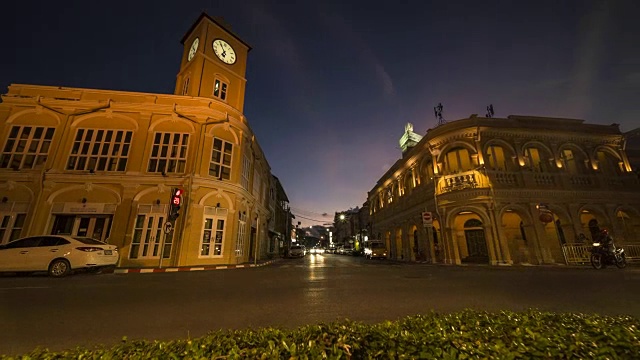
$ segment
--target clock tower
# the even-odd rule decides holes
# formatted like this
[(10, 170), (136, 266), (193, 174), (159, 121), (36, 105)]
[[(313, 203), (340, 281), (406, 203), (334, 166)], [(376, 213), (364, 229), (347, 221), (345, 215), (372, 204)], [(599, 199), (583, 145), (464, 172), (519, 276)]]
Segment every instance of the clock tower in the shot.
[(243, 112), (244, 100), (246, 85), (246, 60), (251, 47), (236, 35), (231, 32), (230, 27), (220, 19), (211, 17), (204, 12), (185, 35), (181, 41), (184, 47), (180, 68), (176, 81), (175, 94), (188, 96), (212, 98)]

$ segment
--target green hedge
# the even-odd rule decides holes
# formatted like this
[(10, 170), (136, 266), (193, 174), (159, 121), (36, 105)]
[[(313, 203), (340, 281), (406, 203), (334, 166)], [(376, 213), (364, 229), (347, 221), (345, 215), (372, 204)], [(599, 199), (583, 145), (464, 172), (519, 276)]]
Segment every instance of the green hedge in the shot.
[[(640, 359), (640, 320), (625, 316), (612, 317), (581, 314), (557, 314), (532, 310), (518, 313), (506, 311), (492, 313), (467, 310), (451, 314), (433, 313), (409, 317), (397, 321), (368, 325), (347, 320), (327, 324), (311, 325), (292, 330), (268, 328), (258, 330), (218, 331), (196, 339), (161, 342), (123, 340), (121, 344), (108, 348), (85, 349), (81, 348), (55, 353), (40, 349), (14, 358), (21, 359), (217, 359), (480, 359), (564, 359), (569, 358), (600, 359)], [(1, 355), (0, 359), (12, 359)]]

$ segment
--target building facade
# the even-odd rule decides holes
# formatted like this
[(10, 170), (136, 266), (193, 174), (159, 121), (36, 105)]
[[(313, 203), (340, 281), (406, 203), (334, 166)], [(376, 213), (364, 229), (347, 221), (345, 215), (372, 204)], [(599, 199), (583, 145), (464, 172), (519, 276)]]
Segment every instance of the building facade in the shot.
[[(422, 139), (404, 152), (402, 157), (389, 169), (368, 194), (373, 237), (385, 240), (392, 259), (423, 260), (453, 264), (469, 262), (496, 264), (527, 263), (531, 264), (564, 263), (562, 244), (590, 241), (603, 227), (611, 231), (618, 244), (637, 242), (640, 231), (640, 185), (638, 177), (632, 170), (624, 149), (624, 137), (617, 124), (607, 125), (587, 124), (583, 120), (517, 116), (502, 118), (484, 118), (473, 115), (469, 118), (450, 122), (429, 130)], [(422, 220), (425, 213), (429, 216), (429, 221)]]
[[(270, 167), (243, 113), (246, 82), (245, 71), (250, 47), (219, 21), (203, 13), (183, 39), (184, 48), (174, 95), (16, 84), (11, 85), (0, 103), (0, 141), (3, 147), (0, 157), (0, 242), (4, 243), (21, 236), (44, 234), (64, 234), (92, 237), (118, 246), (120, 250), (120, 266), (140, 267), (233, 264), (254, 261), (267, 255), (272, 248), (268, 243), (268, 225), (273, 217)], [(170, 195), (174, 187), (184, 191), (179, 218), (167, 226)]]
[(355, 249), (359, 249), (359, 239), (363, 232), (363, 229), (366, 229), (366, 224), (361, 215), (361, 208), (358, 207), (339, 212), (334, 213), (334, 221), (333, 225), (335, 232), (333, 241), (338, 245), (350, 247)]
[(640, 176), (640, 127), (632, 130), (625, 133), (625, 141), (624, 148), (626, 153), (629, 160), (630, 165), (633, 171)]
[(273, 201), (273, 217), (271, 223), (270, 231), (271, 237), (274, 241), (275, 251), (272, 256), (284, 256), (285, 249), (290, 247), (290, 243), (291, 239), (290, 234), (292, 226), (292, 216), (290, 211), (289, 200), (283, 186), (278, 178), (272, 175), (272, 180), (271, 185)]

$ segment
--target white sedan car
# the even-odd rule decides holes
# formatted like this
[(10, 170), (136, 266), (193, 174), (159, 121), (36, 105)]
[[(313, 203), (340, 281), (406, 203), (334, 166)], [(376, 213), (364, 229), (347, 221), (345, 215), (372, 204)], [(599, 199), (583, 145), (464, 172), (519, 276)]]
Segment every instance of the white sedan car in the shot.
[(90, 238), (65, 236), (61, 235), (44, 235), (42, 236), (33, 236), (15, 240), (0, 246), (0, 271), (13, 272), (26, 272), (47, 271), (50, 276), (57, 277), (65, 276), (75, 269), (86, 269), (97, 271), (104, 267), (115, 266), (119, 258), (118, 248), (114, 245), (110, 245)]
[(289, 254), (290, 257), (304, 257), (305, 255), (305, 251), (302, 246), (296, 245), (294, 245), (290, 247)]

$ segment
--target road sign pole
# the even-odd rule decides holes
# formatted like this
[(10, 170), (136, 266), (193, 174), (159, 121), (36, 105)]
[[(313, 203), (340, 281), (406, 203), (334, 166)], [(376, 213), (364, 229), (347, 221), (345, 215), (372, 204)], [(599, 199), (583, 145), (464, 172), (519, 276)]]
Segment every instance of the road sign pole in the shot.
[(164, 248), (164, 244), (167, 233), (164, 231), (164, 225), (161, 237), (160, 248), (160, 255), (159, 264), (159, 268), (162, 268), (163, 252)]
[(170, 234), (173, 230), (173, 224), (171, 221), (167, 221), (163, 224), (162, 229), (163, 227), (162, 232), (163, 234), (161, 238), (161, 245), (160, 254), (159, 267), (162, 268), (162, 260), (164, 249), (164, 244), (166, 241), (166, 236)]
[(430, 259), (430, 263), (435, 263), (435, 247), (434, 249), (435, 244), (433, 242), (433, 227), (428, 225), (427, 230), (427, 239), (426, 243), (428, 250), (429, 248), (429, 253), (428, 255)]

